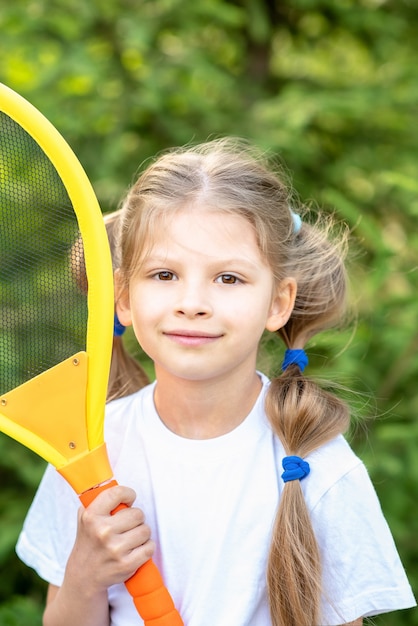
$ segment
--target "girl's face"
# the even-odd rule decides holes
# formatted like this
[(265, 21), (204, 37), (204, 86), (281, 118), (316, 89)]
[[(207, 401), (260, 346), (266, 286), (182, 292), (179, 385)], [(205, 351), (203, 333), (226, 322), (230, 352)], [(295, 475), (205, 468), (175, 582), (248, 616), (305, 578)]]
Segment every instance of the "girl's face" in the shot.
[(162, 228), (145, 251), (143, 264), (130, 280), (129, 288), (122, 291), (117, 306), (118, 319), (126, 326), (132, 324), (138, 342), (154, 362), (157, 379), (162, 374), (181, 379), (201, 381), (215, 379), (238, 373), (247, 374), (255, 370), (258, 345), (264, 329), (275, 331), (286, 323), (293, 306), (296, 290), (295, 281), (289, 278), (276, 285), (271, 269), (261, 255), (252, 226), (244, 217), (199, 208), (194, 210), (182, 209), (171, 218), (162, 221)]

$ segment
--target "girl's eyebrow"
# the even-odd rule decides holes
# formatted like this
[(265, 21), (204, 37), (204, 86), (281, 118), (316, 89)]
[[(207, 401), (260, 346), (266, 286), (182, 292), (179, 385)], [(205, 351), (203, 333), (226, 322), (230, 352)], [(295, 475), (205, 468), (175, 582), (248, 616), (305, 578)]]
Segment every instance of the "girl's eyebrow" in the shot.
[[(258, 269), (258, 264), (246, 257), (212, 257), (208, 264), (210, 268), (218, 269), (222, 267), (226, 269), (236, 267), (243, 267), (250, 270), (250, 269), (254, 270)], [(151, 253), (144, 258), (143, 266), (155, 265), (160, 266), (170, 266), (179, 263), (179, 259), (174, 256), (156, 254), (154, 255)]]
[(250, 260), (246, 257), (233, 257), (231, 258), (224, 258), (216, 259), (213, 263), (214, 266), (223, 265), (227, 270), (230, 266), (231, 268), (238, 267), (238, 268), (242, 267), (255, 270), (258, 269), (258, 264)]
[(159, 264), (164, 265), (170, 262), (170, 260), (168, 256), (163, 256), (147, 254), (144, 258), (142, 264), (143, 265), (148, 265), (153, 264), (151, 265)]

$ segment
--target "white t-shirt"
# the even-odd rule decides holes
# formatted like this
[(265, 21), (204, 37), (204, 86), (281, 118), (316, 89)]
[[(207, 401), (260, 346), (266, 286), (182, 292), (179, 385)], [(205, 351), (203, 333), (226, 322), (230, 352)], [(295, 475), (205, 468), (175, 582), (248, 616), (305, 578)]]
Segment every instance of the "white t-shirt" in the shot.
[[(251, 412), (237, 428), (224, 436), (207, 440), (184, 439), (169, 431), (160, 420), (153, 402), (154, 385), (108, 405), (105, 426), (105, 437), (114, 474), (120, 484), (131, 486), (137, 493), (136, 505), (144, 511), (158, 549), (154, 558), (186, 626), (271, 626), (266, 591), (265, 573), (273, 520), (283, 484), (280, 477), (283, 448), (272, 432), (264, 412), (264, 397), (268, 381), (264, 378), (263, 390)], [(320, 626), (332, 626), (349, 622), (357, 618), (414, 606), (415, 602), (391, 536), (365, 468), (341, 436), (307, 457), (311, 470), (310, 475), (301, 482), (323, 558), (323, 618)], [(24, 524), (17, 546), (18, 556), (47, 581), (58, 586), (62, 584), (66, 562), (74, 542), (79, 500), (54, 468), (48, 467)], [(115, 585), (108, 590), (112, 626), (131, 626), (143, 624), (124, 585)]]

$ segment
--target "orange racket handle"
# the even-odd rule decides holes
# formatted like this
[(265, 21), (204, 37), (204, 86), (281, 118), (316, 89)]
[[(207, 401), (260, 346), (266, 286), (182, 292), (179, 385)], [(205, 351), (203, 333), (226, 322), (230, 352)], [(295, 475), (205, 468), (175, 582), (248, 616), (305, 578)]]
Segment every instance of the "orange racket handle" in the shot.
[[(175, 607), (172, 599), (154, 562), (150, 559), (136, 571), (134, 575), (125, 582), (126, 588), (132, 597), (137, 610), (144, 622), (144, 626), (184, 626), (184, 623)], [(99, 486), (82, 493), (79, 497), (83, 505), (86, 507), (95, 499), (97, 495), (106, 489), (117, 485), (117, 481), (113, 480), (103, 485)], [(127, 506), (121, 503), (112, 513), (113, 514), (119, 510)]]

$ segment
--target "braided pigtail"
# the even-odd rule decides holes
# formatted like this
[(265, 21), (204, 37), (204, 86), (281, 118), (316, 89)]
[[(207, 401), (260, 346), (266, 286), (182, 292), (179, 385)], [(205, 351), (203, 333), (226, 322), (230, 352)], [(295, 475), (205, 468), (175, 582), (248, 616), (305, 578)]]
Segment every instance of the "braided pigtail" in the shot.
[(268, 565), (268, 586), (273, 626), (316, 626), (320, 625), (321, 587), (321, 559), (300, 482), (310, 471), (304, 457), (348, 428), (349, 420), (349, 409), (339, 398), (320, 387), (302, 373), (308, 360), (303, 349), (291, 350), (295, 346), (301, 346), (317, 332), (328, 327), (342, 316), (345, 299), (345, 275), (343, 263), (342, 248), (329, 243), (326, 230), (304, 224), (295, 238), (294, 268), (292, 273), (298, 281), (298, 293), (294, 311), (286, 326), (278, 331), (287, 348), (282, 375), (272, 380), (266, 399), (266, 411), (274, 431), (281, 441), (288, 456), (284, 460), (284, 485), (275, 522)]

